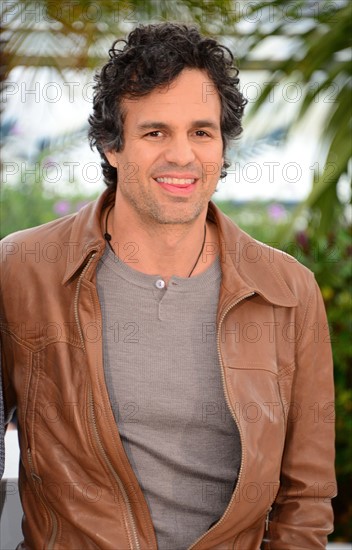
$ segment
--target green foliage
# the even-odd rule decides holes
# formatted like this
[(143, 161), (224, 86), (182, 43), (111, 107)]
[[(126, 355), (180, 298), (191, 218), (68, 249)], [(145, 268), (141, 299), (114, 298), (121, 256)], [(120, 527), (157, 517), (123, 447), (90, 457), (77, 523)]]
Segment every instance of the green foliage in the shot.
[(181, 0), (177, 1), (163, 0), (102, 0), (98, 2), (90, 0), (74, 0), (74, 2), (54, 2), (50, 0), (19, 0), (15, 2), (4, 3), (2, 11), (2, 27), (6, 34), (4, 34), (4, 66), (3, 77), (7, 75), (11, 69), (20, 65), (24, 67), (49, 67), (61, 73), (71, 69), (92, 69), (106, 61), (106, 53), (114, 39), (124, 37), (129, 30), (141, 23), (157, 23), (169, 21), (176, 21), (188, 23), (197, 22), (204, 32), (223, 14), (227, 14), (226, 21), (231, 25), (232, 0)]
[[(268, 105), (268, 100), (274, 87), (280, 83), (291, 82), (298, 85), (302, 93), (302, 100), (298, 103), (295, 115), (291, 122), (291, 129), (316, 107), (317, 102), (323, 100), (324, 108), (320, 139), (320, 148), (325, 164), (322, 170), (315, 174), (312, 189), (306, 201), (298, 207), (290, 223), (282, 228), (281, 237), (285, 240), (294, 234), (295, 221), (301, 214), (303, 209), (308, 208), (319, 212), (320, 223), (316, 230), (322, 236), (333, 227), (339, 202), (336, 189), (341, 176), (349, 172), (348, 168), (351, 157), (351, 136), (352, 112), (351, 89), (352, 65), (350, 52), (351, 36), (352, 5), (350, 0), (335, 2), (328, 0), (313, 3), (306, 0), (269, 0), (251, 2), (251, 15), (262, 14), (258, 24), (253, 31), (249, 50), (253, 56), (264, 40), (274, 36), (281, 36), (282, 44), (294, 46), (294, 54), (272, 63), (269, 81), (251, 110), (251, 116), (262, 116), (262, 107)], [(333, 173), (330, 166), (334, 166)]]
[(89, 197), (80, 193), (76, 193), (69, 197), (55, 192), (44, 191), (41, 182), (36, 181), (34, 176), (24, 183), (20, 182), (14, 185), (3, 185), (2, 191), (0, 197), (0, 238), (19, 230), (39, 225), (55, 219), (61, 216), (75, 212), (95, 196)]

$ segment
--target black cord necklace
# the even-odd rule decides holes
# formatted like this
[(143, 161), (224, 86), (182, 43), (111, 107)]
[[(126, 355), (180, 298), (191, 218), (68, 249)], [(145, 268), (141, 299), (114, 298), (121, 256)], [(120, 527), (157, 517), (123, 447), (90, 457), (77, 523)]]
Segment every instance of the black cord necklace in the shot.
[(193, 267), (188, 276), (188, 278), (190, 278), (197, 265), (202, 254), (204, 249), (206, 238), (206, 222), (204, 225), (204, 235), (201, 249), (200, 250), (199, 254), (195, 263)]
[(109, 209), (106, 216), (105, 227), (104, 239), (106, 240), (111, 250), (114, 252), (114, 251), (110, 242), (112, 238), (110, 233), (108, 231), (108, 221), (109, 215), (114, 206), (113, 204)]
[[(114, 206), (113, 204), (108, 211), (106, 216), (105, 227), (104, 238), (107, 242), (111, 250), (114, 252), (111, 242), (112, 238), (110, 233), (108, 231), (108, 221), (109, 215)], [(204, 235), (202, 245), (199, 253), (195, 263), (188, 276), (189, 279), (197, 266), (204, 249), (206, 238), (206, 222), (204, 225)]]

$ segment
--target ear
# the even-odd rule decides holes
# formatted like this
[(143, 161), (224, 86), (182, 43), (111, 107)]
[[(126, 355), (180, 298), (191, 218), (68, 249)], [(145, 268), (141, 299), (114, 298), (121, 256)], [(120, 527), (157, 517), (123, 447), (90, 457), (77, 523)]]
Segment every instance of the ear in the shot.
[(104, 151), (104, 153), (110, 165), (116, 168), (118, 163), (116, 157), (116, 153), (113, 151)]

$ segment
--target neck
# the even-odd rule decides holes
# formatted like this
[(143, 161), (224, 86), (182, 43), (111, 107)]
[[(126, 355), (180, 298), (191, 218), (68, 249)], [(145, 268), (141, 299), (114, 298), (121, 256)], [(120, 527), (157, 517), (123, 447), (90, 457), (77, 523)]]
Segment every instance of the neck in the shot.
[(197, 275), (203, 272), (212, 264), (216, 257), (217, 243), (217, 234), (216, 227), (205, 219), (206, 215), (200, 216), (193, 222), (189, 224), (145, 224), (141, 221), (137, 224), (135, 220), (123, 220), (118, 216), (117, 208), (113, 207), (108, 216), (106, 225), (107, 231), (111, 236), (110, 244), (115, 253), (123, 261), (139, 272), (152, 275), (161, 275), (166, 283), (173, 274), (180, 277), (187, 277)]

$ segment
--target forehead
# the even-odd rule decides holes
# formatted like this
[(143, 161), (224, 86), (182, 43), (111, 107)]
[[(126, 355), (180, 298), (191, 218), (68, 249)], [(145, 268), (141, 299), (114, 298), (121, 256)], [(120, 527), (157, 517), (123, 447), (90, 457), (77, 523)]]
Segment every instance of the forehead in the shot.
[(211, 117), (214, 122), (220, 123), (221, 104), (219, 95), (214, 84), (211, 80), (206, 72), (196, 69), (184, 69), (176, 79), (169, 84), (160, 88), (155, 89), (147, 95), (137, 98), (123, 100), (123, 106), (125, 113), (125, 123), (140, 122), (140, 118), (147, 117), (148, 119), (163, 120), (168, 119), (180, 122), (190, 118), (195, 119), (207, 118)]

